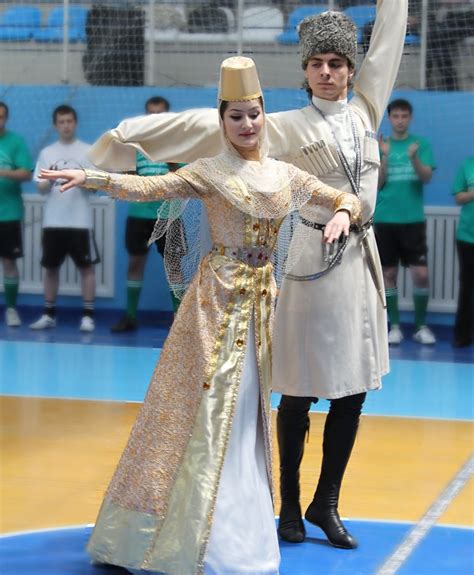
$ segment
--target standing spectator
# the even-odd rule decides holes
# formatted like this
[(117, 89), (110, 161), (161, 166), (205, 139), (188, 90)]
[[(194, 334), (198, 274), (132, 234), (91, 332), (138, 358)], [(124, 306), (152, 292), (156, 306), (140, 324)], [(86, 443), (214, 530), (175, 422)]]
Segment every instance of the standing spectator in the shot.
[(76, 138), (77, 114), (73, 107), (62, 105), (53, 110), (53, 123), (60, 139), (41, 151), (35, 168), (34, 179), (40, 192), (46, 196), (43, 213), (42, 248), (43, 252), (41, 264), (45, 268), (44, 279), (44, 314), (36, 321), (30, 325), (30, 329), (41, 330), (56, 327), (56, 301), (58, 293), (60, 268), (68, 254), (80, 271), (83, 302), (83, 312), (79, 331), (90, 332), (94, 330), (95, 271), (93, 266), (100, 261), (92, 229), (92, 214), (88, 191), (77, 186), (70, 194), (62, 194), (58, 183), (52, 183), (39, 179), (39, 173), (41, 169), (87, 168), (92, 166), (87, 157), (90, 146)]
[(4, 279), (5, 307), (5, 323), (10, 327), (17, 327), (21, 325), (21, 321), (16, 306), (19, 284), (19, 272), (16, 260), (23, 256), (22, 233), (21, 224), (23, 217), (23, 204), (21, 194), (21, 182), (31, 180), (33, 166), (31, 157), (25, 142), (22, 137), (15, 133), (6, 129), (9, 112), (8, 105), (0, 101), (0, 256), (2, 260)]
[[(127, 304), (126, 313), (110, 330), (115, 333), (129, 331), (134, 331), (137, 327), (137, 314), (138, 304), (142, 288), (146, 261), (149, 249), (148, 242), (154, 228), (158, 210), (162, 218), (168, 218), (169, 201), (155, 201), (153, 202), (133, 202), (129, 204), (125, 238), (126, 248), (129, 255), (127, 278)], [(136, 171), (138, 175), (145, 176), (163, 175), (176, 168), (176, 165), (160, 162), (151, 162), (142, 154), (137, 151), (136, 164)], [(169, 111), (170, 105), (166, 99), (158, 95), (147, 100), (145, 110), (147, 114), (157, 114)], [(162, 235), (155, 243), (158, 252), (164, 257), (166, 241), (166, 235)], [(174, 312), (178, 310), (179, 300), (170, 289)], [(177, 220), (175, 225), (181, 225), (181, 220)]]
[(398, 345), (403, 339), (400, 323), (398, 304), (397, 279), (399, 263), (410, 268), (414, 286), (413, 294), (416, 330), (412, 339), (422, 344), (434, 344), (436, 340), (434, 334), (426, 325), (426, 315), (429, 296), (429, 284), (427, 260), (426, 225), (423, 204), (423, 185), (430, 182), (435, 165), (431, 147), (426, 139), (409, 133), (409, 127), (412, 120), (413, 108), (407, 100), (397, 99), (390, 103), (387, 109), (392, 131), (391, 136), (386, 139), (380, 137), (380, 148), (382, 157), (379, 175), (379, 189), (374, 219), (376, 236), (382, 264), (390, 329), (388, 336), (389, 344)]
[(458, 304), (455, 323), (453, 346), (458, 347), (463, 347), (471, 345), (473, 341), (474, 317), (474, 155), (464, 161), (458, 172), (455, 180), (453, 193), (457, 204), (462, 206), (461, 213), (456, 235), (458, 256), (460, 269)]

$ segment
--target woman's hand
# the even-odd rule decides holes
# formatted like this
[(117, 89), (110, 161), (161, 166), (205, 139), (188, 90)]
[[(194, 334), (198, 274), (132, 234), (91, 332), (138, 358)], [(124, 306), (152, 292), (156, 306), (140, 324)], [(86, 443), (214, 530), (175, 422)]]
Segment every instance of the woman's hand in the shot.
[(60, 191), (63, 192), (77, 186), (84, 186), (86, 179), (86, 175), (84, 170), (78, 169), (54, 170), (49, 170), (41, 169), (39, 176), (41, 179), (53, 181), (58, 180), (66, 181), (60, 186)]
[(341, 234), (348, 236), (349, 234), (350, 222), (350, 218), (349, 214), (346, 210), (342, 210), (337, 212), (328, 222), (325, 227), (323, 237), (323, 243), (332, 243), (340, 238)]

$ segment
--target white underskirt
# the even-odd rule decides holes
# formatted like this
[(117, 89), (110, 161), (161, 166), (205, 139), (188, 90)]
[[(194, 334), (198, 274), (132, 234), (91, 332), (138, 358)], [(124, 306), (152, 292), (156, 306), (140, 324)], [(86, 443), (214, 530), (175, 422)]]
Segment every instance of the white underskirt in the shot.
[(224, 463), (207, 553), (205, 557), (205, 575), (277, 575), (279, 570), (280, 556), (274, 514), (265, 461), (265, 452), (262, 427), (254, 330), (253, 320), (250, 325), (241, 382), (229, 444)]
[[(240, 386), (233, 423), (220, 481), (209, 542), (205, 558), (204, 575), (279, 575), (280, 555), (274, 513), (265, 461), (265, 453), (260, 406), (260, 394), (256, 356), (254, 325), (251, 320)], [(133, 571), (134, 575), (150, 575), (150, 571)]]

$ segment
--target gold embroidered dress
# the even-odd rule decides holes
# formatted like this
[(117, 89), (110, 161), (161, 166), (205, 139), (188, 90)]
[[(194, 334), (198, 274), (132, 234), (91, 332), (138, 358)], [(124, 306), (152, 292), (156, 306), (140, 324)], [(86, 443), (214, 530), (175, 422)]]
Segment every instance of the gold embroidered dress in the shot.
[[(199, 198), (206, 206), (214, 248), (202, 261), (183, 299), (153, 375), (146, 397), (104, 499), (88, 549), (93, 559), (100, 562), (174, 575), (237, 573), (241, 571), (215, 571), (207, 560), (214, 555), (212, 530), (216, 507), (219, 503), (220, 482), (231, 435), (243, 431), (235, 429), (234, 421), (245, 362), (255, 363), (252, 385), (259, 387), (255, 396), (260, 430), (252, 457), (265, 471), (265, 488), (270, 502), (271, 468), (270, 421), (271, 327), (276, 290), (270, 259), (283, 215), (310, 200), (331, 210), (348, 209), (354, 222), (359, 216), (358, 202), (351, 196), (324, 185), (316, 178), (286, 164), (288, 185), (276, 193), (259, 196), (257, 209), (245, 183), (235, 171), (235, 157), (230, 163), (226, 152), (216, 158), (199, 160), (166, 176), (146, 177), (87, 172), (86, 187), (105, 189), (116, 198), (145, 201), (179, 198)], [(279, 556), (270, 571), (249, 568), (241, 573), (278, 573)], [(215, 174), (217, 165), (221, 176), (226, 172), (224, 193)], [(271, 172), (282, 163), (267, 159), (264, 164)], [(276, 218), (254, 216), (258, 208), (263, 213), (281, 214)], [(272, 531), (278, 553), (273, 515), (271, 511)], [(241, 539), (245, 542), (245, 525), (241, 525)]]

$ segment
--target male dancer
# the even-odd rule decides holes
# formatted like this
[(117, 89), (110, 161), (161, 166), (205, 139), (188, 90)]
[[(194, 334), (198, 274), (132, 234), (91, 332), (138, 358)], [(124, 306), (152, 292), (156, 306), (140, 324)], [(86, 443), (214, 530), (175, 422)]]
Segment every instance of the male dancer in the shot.
[[(338, 512), (339, 493), (345, 469), (350, 456), (366, 391), (381, 388), (381, 378), (388, 370), (388, 354), (385, 305), (380, 264), (370, 223), (376, 200), (379, 158), (376, 134), (396, 78), (404, 43), (408, 0), (380, 0), (370, 46), (355, 82), (353, 99), (347, 103), (348, 89), (354, 75), (357, 47), (355, 25), (341, 13), (328, 12), (305, 20), (300, 27), (301, 56), (311, 101), (306, 108), (267, 115), (271, 156), (291, 162), (318, 176), (321, 180), (340, 189), (358, 194), (363, 205), (362, 226), (351, 237), (341, 262), (329, 274), (313, 281), (285, 280), (282, 286), (276, 316), (274, 350), (273, 389), (283, 394), (277, 420), (281, 467), (281, 486), (282, 504), (279, 527), (280, 537), (291, 542), (300, 542), (306, 537), (299, 501), (299, 469), (309, 422), (308, 413), (311, 403), (321, 397), (331, 399), (331, 408), (325, 423), (322, 468), (314, 499), (306, 513), (306, 519), (320, 526), (334, 546), (353, 549), (357, 544), (340, 520)], [(133, 169), (135, 149), (139, 148), (154, 160), (188, 162), (218, 153), (221, 145), (216, 110), (192, 110), (182, 113), (127, 120), (100, 138), (93, 148), (93, 162), (103, 167), (124, 171)], [(312, 211), (303, 214), (307, 226), (313, 228), (316, 241), (306, 244), (293, 277), (312, 276), (324, 266), (321, 245), (321, 228), (329, 218), (328, 213)]]

